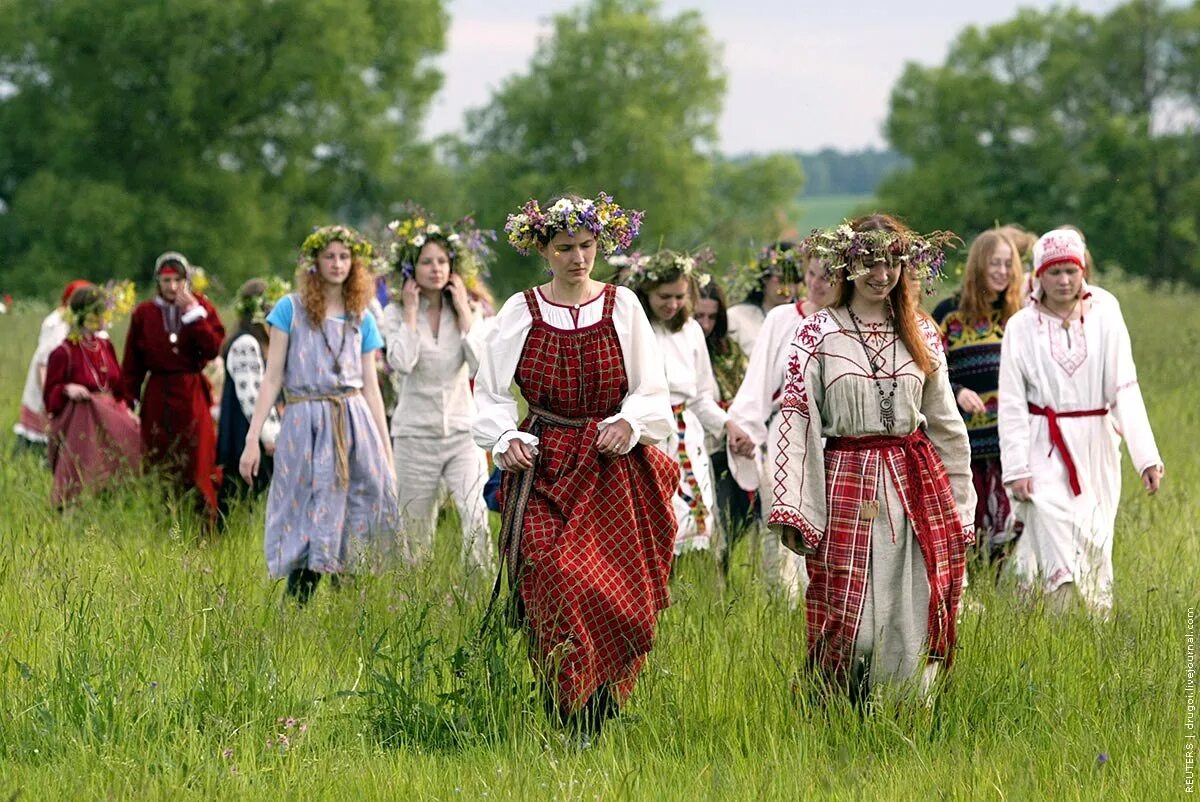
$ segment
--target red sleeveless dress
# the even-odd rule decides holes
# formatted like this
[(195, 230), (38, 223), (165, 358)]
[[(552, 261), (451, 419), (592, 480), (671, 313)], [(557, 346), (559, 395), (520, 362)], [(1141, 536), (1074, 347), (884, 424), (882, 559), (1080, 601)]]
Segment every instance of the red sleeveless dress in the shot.
[(524, 505), (523, 520), (505, 556), (532, 638), (531, 657), (540, 676), (556, 685), (557, 703), (564, 714), (577, 711), (599, 686), (606, 685), (618, 703), (626, 701), (655, 636), (657, 614), (669, 605), (668, 584), (676, 526), (672, 500), (679, 482), (678, 464), (659, 449), (638, 444), (625, 456), (603, 456), (595, 449), (598, 422), (617, 413), (630, 388), (612, 315), (617, 289), (609, 284), (604, 291), (602, 318), (596, 324), (575, 330), (560, 330), (545, 323), (533, 290), (524, 293), (533, 321), (514, 377), (531, 409), (520, 428), (541, 438), (531, 489), (519, 493), (521, 475), (505, 472), (502, 501), (506, 518), (515, 512), (509, 505)]

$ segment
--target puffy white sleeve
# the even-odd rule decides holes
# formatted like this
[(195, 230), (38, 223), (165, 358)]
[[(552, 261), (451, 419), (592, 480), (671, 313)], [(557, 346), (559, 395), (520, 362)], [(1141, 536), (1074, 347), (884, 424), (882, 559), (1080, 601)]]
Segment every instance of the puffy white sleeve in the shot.
[(729, 408), (729, 417), (749, 435), (757, 446), (765, 446), (768, 432), (767, 424), (772, 414), (776, 393), (780, 391), (784, 372), (781, 363), (786, 357), (786, 346), (790, 344), (791, 338), (784, 335), (780, 327), (791, 327), (793, 335), (796, 325), (792, 319), (768, 314), (767, 320), (757, 339), (749, 357), (744, 378)]
[(416, 327), (408, 325), (403, 316), (403, 306), (398, 302), (388, 305), (383, 311), (383, 324), (380, 329), (385, 341), (387, 361), (390, 367), (399, 374), (409, 374), (415, 368), (420, 352), (420, 334)]
[(1032, 335), (1025, 324), (1026, 316), (1020, 312), (1008, 321), (1002, 341), (998, 391), (998, 431), (1001, 449), (1002, 479), (1005, 484), (1032, 477), (1029, 458), (1031, 445), (1031, 418), (1028, 409), (1028, 389), (1025, 374), (1025, 356), (1023, 352), (1024, 339)]
[(518, 431), (518, 407), (512, 388), (518, 361), (532, 325), (532, 319), (522, 293), (509, 298), (497, 315), (491, 332), (483, 346), (475, 381), (474, 395), (477, 411), (471, 430), (473, 439), (480, 447), (491, 450), (494, 456), (504, 453), (512, 439), (519, 439), (534, 447), (539, 442), (537, 437)]
[(65, 339), (69, 331), (69, 325), (57, 311), (47, 316), (43, 321), (40, 330), (34, 358), (37, 365), (46, 367), (50, 355)]
[(774, 484), (764, 506), (768, 503), (767, 522), (772, 531), (781, 534), (784, 527), (794, 528), (800, 533), (805, 551), (815, 551), (824, 536), (827, 524), (826, 484), (820, 407), (823, 403), (824, 383), (821, 355), (823, 337), (821, 332), (823, 315), (817, 313), (798, 329), (796, 338), (786, 353), (787, 365), (782, 391), (780, 408), (783, 424), (780, 428), (776, 468), (773, 475)]
[(716, 383), (702, 328), (694, 319), (689, 319), (684, 328), (690, 352), (693, 358), (696, 381), (696, 396), (688, 401), (688, 408), (697, 416), (706, 432), (711, 436), (718, 438), (722, 435), (729, 416), (720, 406), (716, 399)]
[(630, 389), (617, 415), (604, 421), (605, 425), (621, 418), (629, 423), (634, 433), (627, 451), (637, 443), (652, 445), (668, 439), (673, 433), (674, 424), (665, 370), (653, 331), (641, 305), (633, 291), (625, 287), (618, 287), (613, 313), (613, 319), (622, 350)]
[(473, 312), (471, 325), (468, 331), (462, 334), (462, 355), (467, 364), (471, 376), (475, 376), (478, 370), (482, 353), (484, 348), (490, 327), (486, 326), (484, 320), (481, 309), (477, 306)]
[(1109, 330), (1105, 359), (1105, 399), (1111, 399), (1111, 409), (1127, 446), (1133, 465), (1140, 476), (1147, 468), (1163, 466), (1138, 382), (1129, 333), (1117, 304), (1107, 319)]

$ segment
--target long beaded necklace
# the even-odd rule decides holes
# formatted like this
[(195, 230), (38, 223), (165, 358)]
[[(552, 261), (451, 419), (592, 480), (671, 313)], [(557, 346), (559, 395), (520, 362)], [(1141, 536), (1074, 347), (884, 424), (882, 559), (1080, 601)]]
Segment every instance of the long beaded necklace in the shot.
[[(79, 346), (94, 383), (96, 392), (106, 392), (109, 388), (109, 370), (107, 360), (101, 350), (101, 346), (97, 338), (84, 336), (79, 342)], [(91, 352), (99, 355), (99, 364), (90, 356)]]
[(336, 352), (334, 351), (328, 338), (325, 329), (324, 321), (317, 327), (327, 352), (333, 361), (333, 371), (336, 376), (341, 377), (341, 360), (347, 340), (347, 334), (351, 325), (348, 316), (342, 320), (342, 334), (340, 343)]
[[(862, 331), (861, 322), (848, 303), (847, 309), (854, 327), (856, 336), (862, 348), (879, 396), (879, 408), (881, 421), (887, 432), (891, 433), (895, 425), (895, 399), (898, 383), (896, 374), (897, 342), (898, 337), (893, 330), (891, 384), (890, 390), (886, 394), (878, 376), (885, 363), (878, 355), (873, 359)], [(889, 307), (889, 312), (884, 324), (893, 329), (894, 320)]]

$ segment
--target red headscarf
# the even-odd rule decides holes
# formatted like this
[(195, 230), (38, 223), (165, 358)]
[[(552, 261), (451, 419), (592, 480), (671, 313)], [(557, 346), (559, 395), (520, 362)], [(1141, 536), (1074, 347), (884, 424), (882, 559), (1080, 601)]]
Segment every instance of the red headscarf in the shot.
[(78, 289), (82, 287), (89, 286), (91, 282), (80, 279), (72, 281), (66, 285), (62, 294), (60, 302), (60, 306), (66, 306), (72, 294)]

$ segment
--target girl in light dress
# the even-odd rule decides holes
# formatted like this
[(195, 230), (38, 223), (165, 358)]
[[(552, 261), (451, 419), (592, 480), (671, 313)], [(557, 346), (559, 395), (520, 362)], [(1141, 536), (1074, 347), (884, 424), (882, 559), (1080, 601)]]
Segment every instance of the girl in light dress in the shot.
[(322, 576), (344, 574), (377, 563), (395, 549), (399, 522), (392, 452), (374, 358), (384, 344), (368, 305), (374, 287), (369, 265), (374, 248), (350, 227), (335, 225), (317, 229), (302, 244), (296, 283), (298, 291), (279, 300), (266, 320), (270, 330), (266, 369), (239, 466), (244, 481), (252, 484), (260, 466), (262, 429), (281, 390), (286, 404), (275, 452), (275, 471), (269, 494), (264, 547), (270, 577), (287, 579), (287, 592), (302, 604), (308, 601)]

